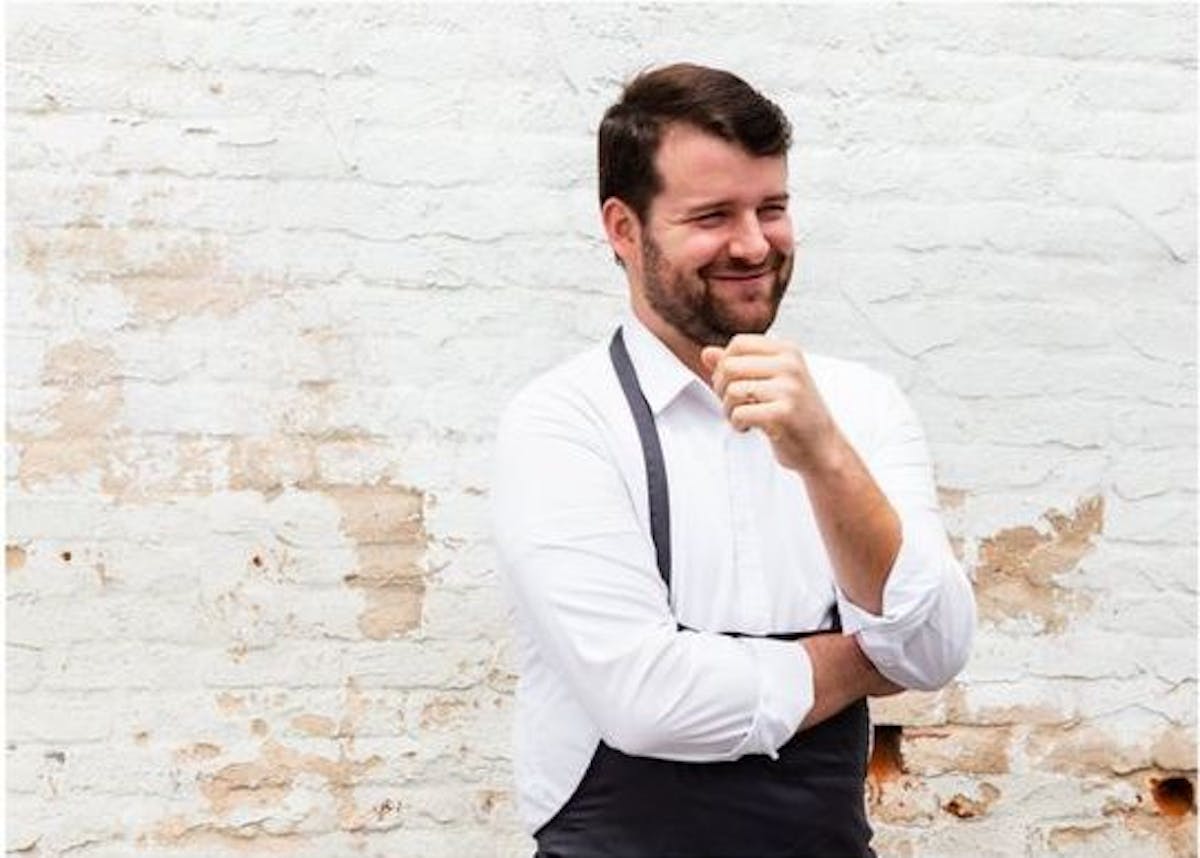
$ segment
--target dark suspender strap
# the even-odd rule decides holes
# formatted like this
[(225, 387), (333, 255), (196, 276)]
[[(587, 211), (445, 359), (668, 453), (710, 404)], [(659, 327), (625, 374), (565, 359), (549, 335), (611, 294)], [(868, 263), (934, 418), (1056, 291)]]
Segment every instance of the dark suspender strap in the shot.
[(667, 478), (664, 459), (652, 412), (642, 390), (623, 339), (622, 331), (619, 327), (611, 339), (609, 351), (612, 362), (636, 424), (644, 456), (649, 502), (649, 513), (651, 532), (656, 551), (657, 566), (665, 583), (670, 588), (671, 564), (670, 516)]

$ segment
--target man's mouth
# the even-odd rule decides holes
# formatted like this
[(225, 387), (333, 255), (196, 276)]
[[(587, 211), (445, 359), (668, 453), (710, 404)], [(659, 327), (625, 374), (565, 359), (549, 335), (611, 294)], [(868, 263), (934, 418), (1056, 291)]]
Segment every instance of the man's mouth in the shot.
[(751, 272), (715, 272), (708, 275), (710, 279), (745, 281), (755, 280), (774, 273), (772, 269), (762, 269), (762, 270)]

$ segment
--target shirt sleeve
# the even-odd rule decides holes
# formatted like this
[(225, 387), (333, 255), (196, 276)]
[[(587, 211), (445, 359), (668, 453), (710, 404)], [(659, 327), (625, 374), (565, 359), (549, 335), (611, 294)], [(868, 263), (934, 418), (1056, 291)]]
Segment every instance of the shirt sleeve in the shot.
[(884, 586), (881, 615), (875, 615), (854, 604), (839, 590), (837, 597), (845, 634), (856, 634), (863, 651), (885, 677), (907, 688), (932, 690), (947, 684), (967, 663), (977, 615), (971, 585), (952, 551), (941, 520), (926, 441), (917, 416), (896, 384), (888, 379), (880, 442), (874, 445), (866, 464), (901, 521), (901, 545)]
[(542, 658), (560, 674), (608, 744), (628, 754), (694, 762), (724, 761), (756, 752), (771, 755), (792, 736), (813, 703), (811, 667), (805, 649), (794, 642), (737, 638), (678, 629), (656, 564), (653, 543), (639, 523), (630, 493), (596, 420), (585, 405), (543, 392), (543, 396), (520, 395), (507, 410), (498, 433), (492, 490), (493, 523), (500, 563), (513, 595), (517, 621), (527, 629)]

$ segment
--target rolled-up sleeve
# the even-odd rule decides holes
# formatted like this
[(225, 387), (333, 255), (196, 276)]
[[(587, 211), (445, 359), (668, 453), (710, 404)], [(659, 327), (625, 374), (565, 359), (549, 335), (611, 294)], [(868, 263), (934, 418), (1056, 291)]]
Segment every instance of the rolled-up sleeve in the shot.
[(625, 753), (694, 762), (731, 760), (752, 752), (774, 755), (796, 730), (812, 704), (812, 670), (804, 648), (793, 642), (741, 639), (701, 632), (679, 631), (669, 606), (667, 589), (656, 568), (654, 546), (638, 520), (629, 489), (588, 406), (553, 391), (527, 391), (512, 402), (501, 423), (495, 450), (492, 514), (499, 560), (514, 600), (517, 617), (545, 659), (561, 675), (606, 742)]
[(899, 388), (888, 379), (878, 439), (866, 458), (869, 470), (898, 515), (901, 525), (901, 546), (884, 586), (881, 615), (875, 615), (854, 604), (839, 591), (838, 601), (845, 634), (856, 634), (865, 654), (887, 678), (907, 688), (933, 690), (946, 684), (967, 664), (977, 615), (971, 585), (951, 549), (941, 518), (926, 441), (917, 416)]

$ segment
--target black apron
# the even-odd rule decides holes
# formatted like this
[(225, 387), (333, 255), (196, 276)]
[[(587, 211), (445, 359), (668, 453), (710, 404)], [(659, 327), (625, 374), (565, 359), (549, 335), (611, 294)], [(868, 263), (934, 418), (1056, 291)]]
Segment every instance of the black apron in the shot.
[[(579, 786), (561, 809), (534, 834), (538, 848), (535, 858), (798, 858), (874, 858), (864, 804), (869, 726), (866, 700), (860, 700), (815, 727), (796, 734), (779, 750), (778, 760), (757, 753), (729, 762), (687, 763), (623, 754), (601, 740)], [(637, 426), (645, 460), (650, 506), (650, 521), (659, 572), (670, 587), (670, 520), (665, 465), (653, 418), (618, 328), (610, 345), (610, 355)], [(768, 635), (773, 638), (795, 640), (817, 631)], [(835, 606), (834, 630), (841, 630)]]

